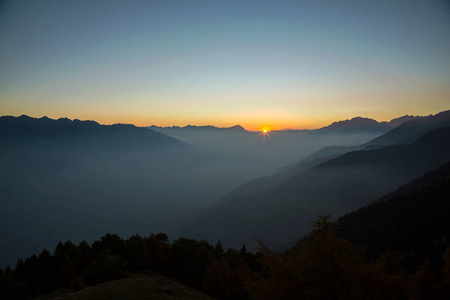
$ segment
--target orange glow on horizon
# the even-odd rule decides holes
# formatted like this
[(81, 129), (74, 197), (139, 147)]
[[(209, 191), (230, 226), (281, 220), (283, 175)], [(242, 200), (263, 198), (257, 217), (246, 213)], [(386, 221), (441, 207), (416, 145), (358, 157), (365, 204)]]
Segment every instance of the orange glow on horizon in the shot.
[(267, 125), (263, 125), (265, 126), (261, 126), (259, 129), (259, 131), (264, 132), (262, 133), (267, 133), (272, 130), (272, 127)]
[(325, 119), (301, 119), (301, 122), (293, 120), (273, 120), (268, 124), (260, 120), (256, 120), (230, 119), (198, 119), (194, 118), (190, 119), (165, 117), (142, 114), (114, 114), (110, 112), (98, 113), (81, 113), (73, 112), (69, 113), (65, 112), (60, 113), (55, 111), (34, 113), (25, 111), (23, 112), (17, 112), (9, 113), (9, 115), (18, 116), (24, 114), (35, 118), (39, 118), (46, 116), (52, 119), (57, 119), (66, 117), (72, 120), (77, 119), (82, 120), (91, 120), (103, 125), (110, 125), (119, 123), (126, 124), (132, 124), (139, 127), (144, 127), (153, 125), (165, 127), (175, 126), (184, 127), (188, 125), (199, 126), (211, 126), (228, 128), (236, 125), (240, 125), (248, 131), (259, 132), (266, 130), (266, 134), (274, 130), (281, 130), (292, 129), (296, 130), (309, 129), (316, 129), (328, 125), (337, 120), (342, 120), (350, 118), (347, 116)]

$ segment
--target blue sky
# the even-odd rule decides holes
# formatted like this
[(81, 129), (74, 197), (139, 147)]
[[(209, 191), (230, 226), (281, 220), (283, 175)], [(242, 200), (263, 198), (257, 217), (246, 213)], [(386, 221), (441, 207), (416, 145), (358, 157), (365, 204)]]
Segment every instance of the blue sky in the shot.
[(385, 121), (404, 114), (426, 115), (450, 108), (450, 5), (448, 1), (172, 1), (19, 1), (3, 1), (0, 8), (0, 114), (79, 118), (95, 120), (104, 124), (121, 122), (139, 125), (202, 125), (231, 126), (238, 123), (249, 129), (269, 125), (275, 128), (313, 128), (358, 115)]

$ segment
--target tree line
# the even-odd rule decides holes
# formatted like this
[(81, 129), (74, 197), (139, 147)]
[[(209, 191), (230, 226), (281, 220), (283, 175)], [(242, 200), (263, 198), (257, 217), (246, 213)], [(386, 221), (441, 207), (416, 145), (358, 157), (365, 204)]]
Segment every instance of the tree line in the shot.
[(167, 235), (163, 233), (155, 234), (145, 237), (135, 235), (125, 240), (114, 234), (107, 234), (91, 245), (85, 242), (76, 245), (69, 241), (57, 245), (53, 254), (45, 250), (24, 260), (19, 259), (14, 269), (8, 268), (0, 271), (0, 295), (2, 299), (27, 297), (59, 288), (71, 286), (75, 289), (81, 289), (86, 286), (127, 276), (130, 272), (154, 270), (219, 299), (450, 299), (450, 248), (447, 248), (442, 257), (442, 268), (437, 271), (429, 259), (424, 259), (416, 270), (411, 271), (406, 264), (407, 260), (403, 252), (387, 251), (375, 260), (369, 260), (365, 254), (367, 250), (352, 244), (338, 235), (337, 222), (331, 222), (331, 215), (319, 216), (313, 223), (313, 229), (310, 236), (300, 242), (296, 251), (278, 253), (270, 250), (261, 243), (259, 251), (255, 254), (246, 250), (245, 245), (239, 250), (230, 248), (225, 251), (219, 241), (215, 246), (208, 242), (184, 238), (180, 238), (170, 243)]
[(202, 290), (215, 297), (226, 299), (248, 299), (248, 294), (244, 288), (242, 278), (260, 270), (258, 255), (247, 251), (244, 244), (240, 251), (230, 248), (225, 251), (220, 242), (213, 246), (205, 240), (199, 241), (186, 238), (180, 238), (170, 243), (167, 234), (159, 233), (144, 237), (137, 235), (132, 236), (128, 239), (123, 239), (115, 234), (107, 234), (96, 241), (91, 245), (84, 241), (77, 245), (69, 241), (59, 242), (52, 254), (45, 249), (38, 255), (33, 255), (25, 259), (19, 259), (14, 269), (8, 267), (4, 270), (0, 269), (0, 298), (22, 298), (51, 291), (63, 287), (73, 287), (76, 291), (86, 286), (125, 277), (131, 272), (153, 270), (176, 279), (192, 287)]

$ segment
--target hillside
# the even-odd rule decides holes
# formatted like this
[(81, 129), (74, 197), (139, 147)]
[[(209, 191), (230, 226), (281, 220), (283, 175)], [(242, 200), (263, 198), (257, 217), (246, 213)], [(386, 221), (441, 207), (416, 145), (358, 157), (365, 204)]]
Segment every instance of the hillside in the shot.
[(450, 164), (446, 164), (435, 170), (408, 183), (395, 191), (384, 196), (374, 203), (359, 209), (338, 219), (339, 235), (353, 243), (367, 248), (366, 255), (372, 260), (389, 251), (398, 251), (405, 254), (409, 259), (412, 268), (416, 268), (425, 259), (430, 259), (433, 265), (443, 266), (442, 257), (446, 248), (450, 246), (448, 238), (450, 234), (450, 220), (447, 215), (450, 210)]
[(132, 300), (149, 299), (159, 300), (170, 299), (215, 299), (195, 289), (194, 289), (165, 277), (158, 275), (149, 275), (142, 273), (136, 273), (127, 278), (115, 280), (99, 284), (76, 291), (69, 289), (60, 290), (44, 295), (35, 297), (36, 300), (65, 299), (69, 300), (102, 299), (128, 299)]

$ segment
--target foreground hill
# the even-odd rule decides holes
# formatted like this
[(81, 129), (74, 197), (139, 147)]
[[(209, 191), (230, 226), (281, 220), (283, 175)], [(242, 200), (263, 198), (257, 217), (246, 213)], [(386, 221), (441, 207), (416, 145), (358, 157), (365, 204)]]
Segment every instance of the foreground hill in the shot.
[(450, 126), (429, 132), (412, 144), (394, 146), (373, 150), (366, 150), (351, 152), (321, 164), (307, 171), (298, 174), (266, 190), (242, 197), (233, 198), (219, 207), (201, 216), (184, 228), (183, 234), (197, 238), (220, 239), (226, 244), (235, 246), (252, 241), (251, 247), (257, 246), (255, 239), (259, 239), (270, 247), (283, 246), (299, 235), (309, 233), (310, 223), (318, 213), (333, 213), (338, 216), (363, 206), (403, 184), (445, 163), (450, 161)]
[(194, 289), (162, 276), (156, 275), (150, 275), (136, 273), (127, 278), (110, 281), (85, 288), (79, 291), (74, 291), (70, 289), (59, 290), (46, 295), (35, 297), (36, 300), (57, 299), (77, 300), (94, 299), (131, 299), (152, 299), (156, 300), (173, 299), (215, 299), (195, 289)]

